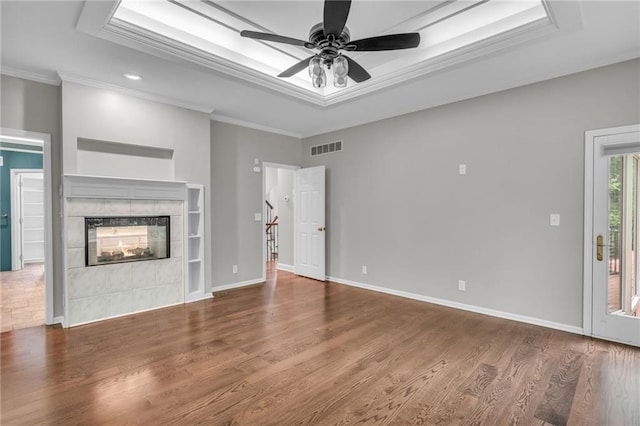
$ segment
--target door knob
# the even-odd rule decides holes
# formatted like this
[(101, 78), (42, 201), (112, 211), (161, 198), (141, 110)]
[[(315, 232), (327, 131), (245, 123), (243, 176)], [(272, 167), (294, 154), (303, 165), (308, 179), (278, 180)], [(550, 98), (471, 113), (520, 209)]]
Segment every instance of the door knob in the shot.
[(318, 230), (319, 231), (321, 232), (326, 230), (326, 228), (324, 227), (319, 227)]
[(598, 235), (597, 238), (597, 244), (596, 257), (598, 261), (603, 261), (603, 249), (605, 246), (602, 235)]

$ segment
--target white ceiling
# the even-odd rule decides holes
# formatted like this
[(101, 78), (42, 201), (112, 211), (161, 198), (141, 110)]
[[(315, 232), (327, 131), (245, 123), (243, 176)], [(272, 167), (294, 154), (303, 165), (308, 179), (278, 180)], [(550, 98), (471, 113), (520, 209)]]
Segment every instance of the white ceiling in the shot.
[[(48, 82), (63, 80), (126, 91), (151, 98), (212, 113), (216, 119), (303, 137), (390, 117), (634, 58), (640, 57), (640, 1), (547, 1), (551, 20), (528, 31), (511, 30), (445, 54), (429, 55), (427, 42), (435, 34), (431, 32), (418, 49), (395, 52), (355, 53), (351, 56), (368, 69), (374, 78), (357, 86), (352, 82), (342, 91), (315, 92), (307, 86), (306, 71), (301, 72), (298, 84), (282, 81), (269, 73), (247, 65), (247, 61), (204, 54), (174, 41), (155, 37), (144, 39), (138, 33), (115, 31), (107, 23), (117, 3), (110, 1), (91, 1), (83, 8), (85, 2), (73, 1), (0, 1), (2, 39), (0, 68), (2, 73)], [(231, 12), (230, 16), (253, 25), (245, 29), (274, 32), (301, 39), (307, 39), (309, 27), (322, 20), (322, 0), (296, 1), (264, 1), (223, 1), (214, 3)], [(354, 40), (386, 33), (417, 31), (438, 1), (368, 1), (354, 0), (347, 24)], [(304, 48), (277, 46), (302, 58), (309, 55)], [(135, 82), (123, 78), (126, 72), (142, 74), (143, 80)], [(212, 6), (206, 2), (189, 2), (192, 7)], [(448, 1), (440, 9), (456, 3)]]

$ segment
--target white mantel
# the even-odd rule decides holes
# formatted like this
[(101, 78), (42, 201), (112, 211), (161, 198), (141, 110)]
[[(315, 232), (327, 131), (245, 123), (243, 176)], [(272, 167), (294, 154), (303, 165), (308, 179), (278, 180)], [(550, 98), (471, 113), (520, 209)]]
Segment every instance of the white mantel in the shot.
[(63, 192), (65, 198), (98, 198), (156, 200), (186, 200), (186, 182), (176, 181), (170, 181), (147, 179), (137, 179), (80, 175), (63, 175), (63, 182), (64, 188)]

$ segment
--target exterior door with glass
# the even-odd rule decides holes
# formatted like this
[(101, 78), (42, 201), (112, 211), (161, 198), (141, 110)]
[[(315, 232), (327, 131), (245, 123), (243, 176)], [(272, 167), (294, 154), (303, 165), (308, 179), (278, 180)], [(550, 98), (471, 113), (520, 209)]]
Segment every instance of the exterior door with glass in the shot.
[[(618, 128), (587, 132), (586, 141), (587, 152), (585, 192), (585, 242), (589, 242), (585, 255), (585, 331), (593, 336), (629, 344), (640, 346), (640, 252), (639, 248), (640, 200), (638, 193), (640, 186), (640, 126), (627, 126)], [(586, 303), (590, 298), (591, 306)]]

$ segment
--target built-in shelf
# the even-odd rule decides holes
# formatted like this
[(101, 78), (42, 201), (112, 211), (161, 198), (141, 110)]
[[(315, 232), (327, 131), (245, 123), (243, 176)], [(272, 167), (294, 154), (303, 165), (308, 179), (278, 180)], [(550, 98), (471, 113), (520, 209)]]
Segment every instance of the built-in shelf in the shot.
[(198, 300), (204, 298), (204, 263), (202, 260), (204, 253), (204, 186), (196, 184), (187, 184), (187, 200), (185, 208), (188, 214), (186, 215), (187, 227), (187, 266), (186, 271), (187, 283), (185, 287), (185, 301)]

